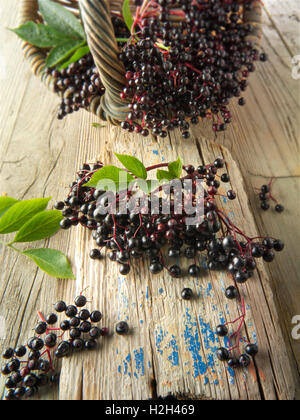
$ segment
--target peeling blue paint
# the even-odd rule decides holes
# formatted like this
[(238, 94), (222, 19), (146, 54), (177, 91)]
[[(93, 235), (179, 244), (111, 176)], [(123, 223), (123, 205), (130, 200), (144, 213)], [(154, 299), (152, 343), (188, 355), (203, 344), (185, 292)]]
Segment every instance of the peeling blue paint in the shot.
[(162, 288), (159, 289), (159, 294), (163, 294), (164, 293), (164, 289)]
[(144, 376), (144, 352), (142, 347), (138, 350), (134, 350), (135, 360), (135, 367), (137, 371), (140, 375), (140, 376)]
[(171, 362), (172, 366), (179, 366), (179, 356), (177, 343), (174, 335), (172, 335), (172, 338), (169, 344), (169, 347), (172, 348), (172, 352), (170, 356), (168, 358), (169, 361)]

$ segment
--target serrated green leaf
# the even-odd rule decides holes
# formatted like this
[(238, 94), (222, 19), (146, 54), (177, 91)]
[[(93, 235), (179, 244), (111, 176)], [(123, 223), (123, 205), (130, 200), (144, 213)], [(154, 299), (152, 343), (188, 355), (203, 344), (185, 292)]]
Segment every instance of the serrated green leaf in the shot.
[(176, 178), (173, 174), (167, 171), (158, 169), (160, 170), (157, 170), (157, 178), (159, 182), (168, 181), (170, 181)]
[(6, 197), (6, 196), (4, 197), (0, 197), (0, 217), (11, 207), (19, 201), (11, 197)]
[(114, 152), (115, 155), (122, 164), (127, 169), (134, 175), (139, 178), (146, 180), (147, 178), (147, 171), (144, 165), (140, 160), (135, 157), (128, 155), (123, 155), (115, 153)]
[(88, 46), (84, 46), (77, 49), (77, 50), (68, 60), (61, 65), (60, 64), (59, 70), (65, 69), (66, 68), (71, 64), (75, 62), (78, 62), (79, 60), (90, 52), (90, 48)]
[(46, 66), (50, 68), (55, 66), (65, 60), (79, 48), (83, 45), (83, 44), (82, 40), (68, 40), (58, 45), (51, 50), (47, 57), (46, 62)]
[(17, 34), (23, 40), (28, 42), (32, 45), (43, 48), (53, 47), (63, 42), (64, 40), (69, 39), (66, 35), (47, 25), (34, 23), (36, 22), (29, 21), (15, 29), (11, 29), (11, 31)]
[(130, 10), (130, 5), (129, 0), (124, 0), (123, 5), (122, 12), (124, 20), (130, 32), (132, 32), (131, 31), (134, 21), (133, 17)]
[(14, 239), (13, 243), (20, 242), (31, 242), (36, 241), (47, 238), (55, 234), (60, 228), (60, 222), (63, 218), (61, 211), (55, 210), (50, 210), (48, 211), (44, 211), (37, 214), (21, 227)]
[(183, 165), (182, 161), (180, 157), (178, 157), (178, 158), (176, 161), (172, 162), (168, 165), (169, 172), (176, 178), (180, 178), (182, 171)]
[(10, 207), (0, 219), (0, 234), (5, 234), (15, 232), (19, 230), (22, 226), (36, 214), (46, 209), (47, 205), (51, 198), (39, 198), (30, 200), (26, 200), (15, 203), (12, 207)]
[[(84, 186), (96, 188), (101, 189), (109, 190), (109, 185), (104, 184), (107, 181), (111, 181), (107, 183), (109, 184), (113, 183), (116, 189), (118, 189), (119, 185), (127, 185), (131, 182), (134, 181), (134, 177), (125, 171), (112, 165), (104, 167), (98, 171), (94, 173), (90, 181), (86, 184)], [(121, 174), (121, 179), (119, 178)]]
[(85, 33), (83, 27), (78, 19), (69, 11), (63, 6), (52, 1), (48, 0), (39, 0), (39, 10), (42, 15), (44, 20), (48, 25), (69, 37), (85, 39), (86, 38)]
[(36, 264), (40, 268), (49, 275), (53, 277), (65, 279), (76, 279), (71, 269), (70, 263), (65, 255), (59, 251), (53, 249), (45, 248), (39, 249), (34, 249), (23, 251), (22, 254), (32, 259)]

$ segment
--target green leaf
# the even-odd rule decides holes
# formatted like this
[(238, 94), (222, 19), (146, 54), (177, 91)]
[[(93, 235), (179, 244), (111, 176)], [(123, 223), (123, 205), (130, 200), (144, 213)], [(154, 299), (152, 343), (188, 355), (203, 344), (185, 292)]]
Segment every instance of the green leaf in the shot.
[(155, 180), (148, 180), (146, 181), (142, 179), (138, 179), (140, 180), (137, 180), (137, 185), (144, 193), (149, 194), (153, 191), (159, 186), (159, 182)]
[(116, 40), (117, 42), (121, 42), (125, 43), (129, 41), (129, 38), (118, 38), (117, 36)]
[(39, 198), (30, 200), (26, 200), (18, 202), (11, 207), (5, 213), (0, 219), (0, 234), (5, 234), (15, 232), (19, 230), (22, 226), (36, 214), (46, 209), (47, 205), (51, 198)]
[(45, 272), (53, 277), (65, 279), (76, 279), (71, 269), (70, 263), (64, 254), (59, 251), (53, 249), (45, 248), (39, 249), (34, 249), (23, 251), (22, 254), (32, 259), (36, 264), (40, 268)]
[(39, 10), (41, 13), (45, 22), (50, 26), (58, 31), (64, 33), (67, 37), (86, 39), (85, 33), (83, 27), (80, 22), (74, 15), (63, 6), (53, 2), (49, 0), (39, 0)]
[[(112, 181), (114, 184), (116, 189), (118, 189), (119, 185), (127, 185), (134, 180), (133, 176), (123, 170), (112, 165), (104, 167), (98, 171), (94, 173), (90, 181), (86, 184), (84, 186), (108, 190), (110, 186), (105, 184), (106, 181)], [(120, 174), (123, 178), (120, 182)]]
[(172, 162), (168, 165), (169, 172), (174, 175), (175, 178), (180, 178), (182, 171), (183, 165), (182, 161), (180, 157), (178, 157), (178, 159), (176, 161)]
[(129, 170), (131, 173), (139, 178), (146, 180), (147, 178), (147, 171), (145, 167), (141, 161), (135, 157), (128, 155), (123, 155), (115, 153), (114, 152), (115, 155), (125, 168)]
[(134, 21), (132, 14), (131, 15), (129, 0), (124, 0), (123, 5), (122, 12), (124, 20), (130, 32), (132, 32), (131, 31)]
[(55, 234), (60, 228), (60, 222), (63, 218), (61, 211), (55, 210), (51, 210), (47, 211), (44, 211), (37, 214), (26, 223), (22, 227), (18, 232), (13, 242), (29, 242), (36, 241), (47, 238)]
[(91, 49), (87, 46), (83, 46), (78, 49), (77, 50), (70, 58), (59, 67), (59, 70), (65, 69), (66, 68), (71, 64), (78, 61), (83, 57), (88, 54), (89, 54), (90, 50)]
[(0, 197), (0, 217), (11, 207), (19, 201), (11, 197)]
[(61, 43), (66, 39), (69, 39), (65, 34), (61, 33), (53, 28), (47, 25), (42, 24), (38, 24), (31, 21), (29, 21), (15, 29), (10, 30), (15, 33), (22, 39), (26, 41), (35, 46), (42, 48), (46, 48), (55, 46)]
[(77, 49), (83, 45), (83, 44), (82, 40), (68, 40), (58, 45), (52, 49), (47, 57), (46, 62), (46, 66), (51, 68), (55, 66), (68, 58)]
[(176, 178), (173, 174), (167, 171), (158, 169), (160, 170), (157, 170), (157, 178), (159, 182), (166, 181), (170, 181)]

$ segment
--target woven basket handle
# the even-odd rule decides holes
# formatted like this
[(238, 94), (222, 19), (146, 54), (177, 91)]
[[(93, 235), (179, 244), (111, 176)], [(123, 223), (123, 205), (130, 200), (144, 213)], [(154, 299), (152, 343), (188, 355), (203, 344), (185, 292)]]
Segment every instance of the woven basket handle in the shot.
[(87, 36), (87, 40), (96, 65), (100, 73), (101, 80), (105, 88), (105, 93), (100, 100), (92, 101), (91, 106), (91, 110), (101, 118), (116, 124), (120, 121), (125, 120), (128, 114), (128, 104), (121, 100), (120, 95), (126, 83), (125, 76), (125, 69), (123, 63), (118, 59), (119, 49), (115, 37), (113, 26), (111, 20), (111, 14), (108, 0), (79, 0), (83, 22)]

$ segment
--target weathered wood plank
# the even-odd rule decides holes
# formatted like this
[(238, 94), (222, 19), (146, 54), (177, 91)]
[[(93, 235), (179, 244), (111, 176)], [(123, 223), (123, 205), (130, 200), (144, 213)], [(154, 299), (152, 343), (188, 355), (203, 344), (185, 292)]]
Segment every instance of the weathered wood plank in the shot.
[[(257, 380), (254, 367), (248, 372), (238, 372), (234, 379), (232, 370), (225, 369), (223, 364), (216, 360), (214, 353), (219, 341), (214, 334), (215, 327), (222, 321), (237, 318), (240, 310), (236, 303), (225, 302), (223, 284), (230, 284), (230, 278), (224, 274), (205, 273), (197, 280), (190, 279), (174, 280), (167, 273), (157, 276), (150, 276), (144, 261), (134, 269), (133, 274), (124, 279), (119, 275), (117, 266), (113, 264), (89, 261), (87, 251), (93, 247), (93, 240), (79, 228), (75, 237), (76, 245), (76, 266), (79, 272), (77, 287), (77, 293), (88, 286), (93, 296), (93, 304), (97, 303), (104, 310), (105, 320), (112, 332), (117, 320), (128, 320), (132, 333), (127, 337), (120, 337), (115, 334), (107, 342), (103, 339), (103, 349), (99, 354), (89, 355), (89, 359), (81, 358), (71, 358), (63, 363), (60, 395), (62, 399), (116, 399), (151, 398), (152, 382), (156, 378), (156, 392), (160, 395), (172, 394), (221, 399), (261, 399), (288, 399), (293, 398), (293, 384), (284, 348), (284, 342), (276, 326), (278, 317), (273, 303), (268, 277), (263, 265), (259, 265), (259, 274), (245, 289), (249, 311), (246, 335), (254, 342), (257, 336), (262, 352), (255, 362), (260, 375)], [(258, 235), (249, 209), (241, 175), (227, 150), (221, 149), (200, 137), (184, 144), (177, 135), (172, 135), (168, 142), (153, 138), (143, 142), (143, 150), (136, 149), (136, 156), (145, 160), (149, 165), (175, 159), (178, 154), (189, 159), (188, 163), (202, 164), (201, 155), (207, 163), (223, 153), (230, 169), (233, 185), (240, 193), (239, 202), (232, 206), (235, 219), (240, 227), (254, 237)], [(96, 155), (104, 162), (110, 162), (115, 160), (108, 151), (114, 150), (120, 154), (132, 149), (132, 140), (114, 128), (111, 141), (105, 140), (106, 148), (102, 148), (103, 140), (92, 142), (87, 159), (91, 162)], [(188, 304), (180, 298), (182, 287), (192, 287), (197, 298)], [(93, 370), (96, 365), (100, 367), (87, 383), (84, 379), (85, 373)], [(101, 129), (102, 139), (106, 139), (106, 129)], [(224, 208), (227, 212), (232, 210), (228, 203)], [(71, 382), (76, 385), (71, 389), (66, 385)], [(258, 383), (262, 386), (263, 392), (261, 396)], [(136, 143), (141, 140), (135, 136)], [(109, 387), (106, 383), (109, 376)]]
[[(293, 47), (297, 32), (296, 26), (288, 24), (281, 28), (281, 22), (286, 22), (277, 11), (288, 3), (264, 0), (273, 19), (265, 15), (266, 23), (261, 47), (268, 53), (270, 60), (265, 66), (261, 66), (251, 80), (251, 86), (247, 93), (247, 106), (243, 109), (234, 107), (235, 122), (225, 135), (218, 136), (217, 141), (228, 147), (241, 170), (248, 199), (261, 235), (266, 233), (282, 238), (286, 243), (286, 249), (268, 269), (269, 282), (255, 278), (255, 293), (262, 293), (262, 283), (270, 303), (268, 283), (272, 284), (275, 300), (279, 309), (279, 322), (284, 329), (285, 339), (293, 365), (293, 373), (299, 381), (300, 342), (291, 339), (291, 317), (299, 313), (299, 210), (296, 198), (299, 194), (299, 124), (297, 116), (299, 109), (299, 83), (291, 78), (290, 50), (296, 54), (298, 49)], [(22, 198), (52, 195), (56, 198), (65, 196), (67, 186), (77, 165), (101, 153), (106, 162), (110, 162), (112, 153), (109, 147), (118, 135), (115, 129), (91, 129), (92, 118), (84, 112), (74, 115), (64, 122), (57, 122), (55, 118), (57, 98), (46, 90), (32, 74), (22, 55), (15, 36), (3, 28), (15, 26), (17, 1), (11, 0), (9, 9), (4, 0), (0, 0), (1, 17), (0, 76), (0, 144), (1, 166), (0, 191)], [(69, 361), (65, 362), (61, 394), (67, 398), (106, 394), (110, 398), (120, 384), (125, 385), (127, 396), (152, 395), (150, 384), (156, 373), (164, 374), (164, 364), (160, 361), (156, 346), (159, 335), (159, 322), (167, 333), (160, 346), (169, 364), (168, 356), (174, 357), (169, 332), (175, 330), (179, 337), (178, 342), (182, 348), (186, 340), (179, 335), (185, 331), (183, 320), (180, 330), (166, 319), (156, 318), (151, 327), (151, 344), (156, 355), (143, 377), (139, 377), (140, 370), (136, 369), (134, 350), (139, 349), (138, 344), (148, 345), (150, 338), (138, 322), (142, 319), (146, 322), (151, 315), (151, 305), (162, 306), (161, 310), (168, 311), (172, 295), (180, 303), (181, 286), (164, 277), (151, 280), (144, 279), (145, 267), (141, 266), (133, 281), (137, 282), (139, 294), (128, 296), (127, 281), (122, 284), (119, 294), (124, 299), (120, 305), (120, 318), (126, 314), (126, 296), (130, 305), (144, 298), (148, 284), (152, 299), (141, 308), (137, 307), (131, 324), (144, 334), (130, 337), (132, 345), (124, 349), (121, 372), (129, 368), (139, 389), (132, 387), (129, 378), (118, 383), (118, 366), (114, 360), (103, 360), (103, 356), (114, 344), (114, 339), (103, 340), (103, 351), (97, 354), (97, 364), (93, 365), (95, 354), (84, 360), (84, 376), (79, 369), (73, 371), (76, 393), (72, 394), (66, 373)], [(0, 340), (0, 348), (25, 340), (35, 321), (34, 314), (37, 310), (47, 308), (60, 297), (72, 297), (89, 280), (78, 277), (77, 283), (53, 280), (38, 271), (28, 262), (9, 251), (1, 249), (0, 316), (5, 317), (8, 328), (6, 341)], [(180, 393), (183, 388), (188, 394), (209, 395), (214, 398), (259, 398), (254, 380), (245, 389), (244, 378), (237, 377), (237, 386), (230, 387), (231, 376), (223, 376), (222, 366), (216, 368), (216, 380), (223, 379), (221, 386), (208, 381), (207, 385), (187, 374), (185, 378), (177, 377), (171, 390)], [(259, 212), (253, 188), (260, 185), (273, 175), (277, 177), (274, 186), (276, 196), (285, 204), (287, 211), (280, 216)], [(143, 145), (140, 156), (146, 161), (158, 161), (158, 155), (175, 156), (179, 150), (183, 150), (183, 156), (189, 160), (191, 149), (180, 149), (178, 139), (168, 142), (154, 141), (149, 155)], [(118, 295), (111, 286), (111, 300), (104, 301), (99, 287), (92, 303), (101, 305), (105, 316), (104, 322), (113, 329), (118, 313), (112, 312)], [(270, 377), (264, 384), (264, 395), (273, 398), (277, 394), (281, 398), (292, 394), (287, 371), (273, 390)], [(204, 299), (207, 287), (201, 289), (200, 284), (186, 282), (200, 292), (200, 298), (190, 305), (195, 312), (199, 306), (199, 315), (210, 311), (213, 320), (217, 321), (210, 295)], [(48, 243), (53, 247), (58, 248), (72, 256), (76, 240), (80, 234), (59, 234)], [(183, 358), (189, 358), (191, 370), (194, 365), (192, 343), (197, 326), (188, 323), (190, 345), (183, 354)], [(205, 123), (197, 128), (196, 137), (214, 140), (210, 127)], [(265, 327), (261, 322), (256, 325), (264, 341), (264, 327), (273, 335), (274, 329), (269, 317)], [(100, 287), (116, 283), (119, 277), (116, 272), (110, 279), (99, 279)], [(157, 389), (159, 393), (169, 392), (170, 387), (166, 379), (159, 382)], [(135, 149), (145, 140), (134, 137), (129, 146)], [(96, 384), (93, 374), (96, 365), (103, 379)], [(251, 302), (253, 314), (260, 320), (260, 311), (255, 302)], [(41, 398), (56, 399), (58, 394), (54, 390)], [(86, 270), (92, 270), (91, 282), (96, 282), (94, 270), (87, 261)], [(214, 292), (214, 297), (222, 309), (223, 297)], [(282, 361), (280, 356), (276, 363), (276, 372), (280, 372)], [(292, 1), (286, 15), (298, 6)], [(149, 361), (150, 348), (144, 354), (144, 360)], [(273, 314), (273, 304), (269, 305), (268, 314)], [(129, 352), (133, 354), (129, 363), (126, 358)], [(0, 378), (1, 394), (4, 379)], [(196, 145), (192, 140), (192, 155)], [(118, 151), (128, 151), (120, 145)], [(205, 285), (210, 279), (203, 279)], [(165, 292), (159, 293), (161, 287)], [(280, 34), (284, 34), (284, 42)]]

